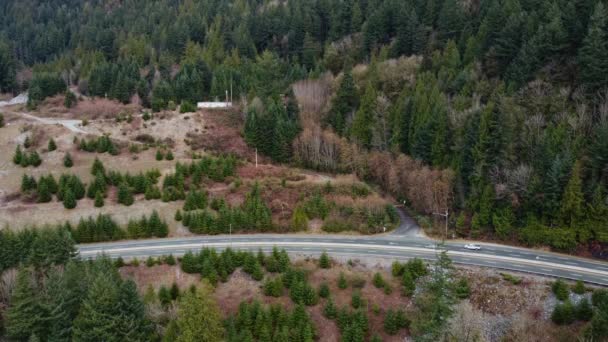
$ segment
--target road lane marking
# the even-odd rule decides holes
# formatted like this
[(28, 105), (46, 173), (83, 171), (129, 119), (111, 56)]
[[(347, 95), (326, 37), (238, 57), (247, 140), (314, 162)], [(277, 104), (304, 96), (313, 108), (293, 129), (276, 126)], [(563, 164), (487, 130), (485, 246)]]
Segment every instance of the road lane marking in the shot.
[[(395, 246), (378, 244), (374, 245), (353, 244), (326, 242), (297, 242), (299, 241), (288, 242), (272, 241), (274, 242), (258, 241), (252, 241), (248, 242), (243, 242), (221, 243), (215, 242), (171, 245), (138, 247), (130, 247), (112, 248), (111, 245), (106, 248), (90, 249), (86, 251), (81, 251), (80, 255), (93, 257), (101, 253), (142, 252), (150, 252), (161, 247), (165, 254), (170, 250), (180, 248), (199, 249), (203, 247), (225, 248), (230, 246), (247, 248), (276, 246), (281, 247), (292, 247), (305, 248), (313, 244), (315, 248), (322, 248), (329, 249), (331, 248), (357, 250), (363, 249), (367, 251), (371, 249), (384, 250), (385, 253), (390, 250), (395, 251), (425, 254), (436, 254), (436, 250), (404, 246)], [(459, 251), (448, 251), (449, 255), (460, 257), (467, 256), (483, 261), (483, 258), (507, 262), (515, 262), (519, 264), (526, 264), (540, 266), (542, 265), (559, 269), (564, 269), (606, 276), (608, 272), (577, 266), (568, 266), (541, 260), (529, 260), (503, 256), (499, 256), (481, 253), (474, 253)]]

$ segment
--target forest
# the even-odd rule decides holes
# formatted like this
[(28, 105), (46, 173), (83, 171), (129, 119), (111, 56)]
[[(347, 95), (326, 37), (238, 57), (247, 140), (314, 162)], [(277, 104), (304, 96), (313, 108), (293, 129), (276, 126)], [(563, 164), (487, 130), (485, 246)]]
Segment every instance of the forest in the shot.
[(458, 236), (514, 241), (530, 245), (547, 245), (564, 252), (586, 247), (596, 256), (607, 257), (608, 223), (608, 7), (603, 0), (303, 0), (281, 1), (251, 0), (162, 0), (146, 1), (10, 0), (0, 3), (0, 92), (29, 91), (29, 108), (34, 109), (48, 96), (75, 91), (86, 96), (108, 97), (124, 103), (136, 102), (155, 111), (191, 106), (199, 100), (222, 99), (229, 88), (241, 105), (243, 134), (248, 144), (277, 162), (294, 164), (323, 171), (354, 174), (381, 187), (422, 215), (450, 210), (450, 226)]

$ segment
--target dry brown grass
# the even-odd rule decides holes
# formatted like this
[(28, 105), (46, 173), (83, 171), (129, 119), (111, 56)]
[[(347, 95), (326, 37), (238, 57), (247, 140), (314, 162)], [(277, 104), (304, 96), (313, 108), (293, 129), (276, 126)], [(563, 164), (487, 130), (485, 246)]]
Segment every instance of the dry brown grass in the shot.
[(64, 103), (65, 95), (59, 94), (44, 100), (39, 106), (36, 112), (40, 116), (48, 116), (65, 118), (94, 120), (101, 119), (111, 119), (120, 113), (136, 113), (141, 110), (141, 106), (134, 104), (125, 105), (115, 100), (103, 98), (90, 98), (78, 101), (77, 105), (72, 108), (65, 108)]

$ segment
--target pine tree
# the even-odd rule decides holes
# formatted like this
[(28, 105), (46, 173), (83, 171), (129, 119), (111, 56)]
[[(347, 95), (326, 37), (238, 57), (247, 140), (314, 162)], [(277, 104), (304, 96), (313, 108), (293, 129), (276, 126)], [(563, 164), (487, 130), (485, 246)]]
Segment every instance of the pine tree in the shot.
[(587, 34), (583, 41), (583, 45), (579, 51), (578, 62), (581, 72), (581, 79), (587, 86), (590, 92), (595, 92), (607, 86), (608, 84), (608, 33), (606, 32), (607, 20), (607, 14), (604, 3), (599, 0), (596, 5), (592, 16), (589, 21)]
[(95, 195), (94, 206), (98, 208), (103, 207), (104, 205), (104, 199), (103, 194), (101, 191), (97, 191)]
[(564, 224), (572, 228), (576, 225), (578, 225), (583, 213), (583, 207), (585, 200), (582, 190), (581, 173), (581, 165), (578, 160), (573, 166), (570, 178), (564, 192), (561, 203), (561, 208), (560, 213), (562, 221)]
[(355, 114), (351, 129), (351, 138), (360, 145), (365, 148), (370, 148), (372, 140), (372, 131), (374, 114), (376, 110), (376, 101), (377, 93), (370, 82), (367, 86), (361, 105)]
[(348, 285), (347, 282), (346, 278), (343, 272), (340, 272), (338, 280), (338, 287), (341, 289), (346, 289)]
[(69, 152), (67, 152), (64, 157), (63, 160), (64, 167), (69, 168), (71, 168), (73, 165), (73, 161)]
[(55, 151), (57, 148), (57, 146), (54, 140), (54, 139), (51, 138), (48, 143), (48, 151)]
[(127, 183), (126, 182), (122, 182), (119, 186), (118, 191), (118, 203), (128, 206), (131, 206), (134, 202), (134, 198), (131, 189)]
[(35, 334), (44, 336), (46, 328), (46, 317), (45, 308), (41, 305), (40, 298), (37, 294), (33, 282), (33, 277), (30, 271), (26, 268), (22, 268), (18, 273), (14, 289), (11, 298), (10, 305), (6, 313), (6, 332), (8, 337), (17, 340), (26, 340), (31, 336)]
[(17, 145), (14, 156), (13, 157), (13, 163), (17, 165), (21, 165), (23, 158), (24, 160), (24, 155), (21, 148), (21, 145)]
[(157, 161), (162, 161), (164, 157), (163, 153), (159, 150), (157, 150), (156, 155), (155, 157)]
[(73, 192), (70, 188), (66, 188), (63, 194), (63, 202), (64, 208), (69, 209), (73, 209), (76, 207), (77, 203), (76, 199)]
[(330, 113), (329, 122), (337, 133), (341, 135), (345, 134), (347, 119), (354, 109), (357, 104), (357, 96), (354, 82), (350, 66), (346, 65), (342, 79), (335, 98), (332, 103), (331, 111)]
[(99, 174), (105, 175), (105, 168), (102, 162), (97, 158), (95, 158), (91, 170), (91, 175), (96, 176)]
[(118, 340), (117, 327), (118, 322), (123, 318), (118, 306), (119, 298), (119, 290), (115, 280), (111, 277), (103, 273), (96, 276), (88, 291), (87, 295), (83, 302), (79, 313), (73, 324), (73, 339), (81, 341), (109, 341)]
[(51, 201), (52, 197), (51, 192), (47, 183), (46, 178), (45, 179), (41, 179), (39, 183), (38, 184), (37, 192), (38, 196), (38, 202), (41, 203), (47, 203)]
[(321, 254), (321, 256), (319, 260), (319, 267), (323, 268), (324, 269), (329, 269), (331, 266), (331, 262), (329, 257), (325, 251)]
[(180, 334), (175, 342), (188, 342), (199, 341), (218, 342), (223, 340), (224, 330), (222, 323), (222, 318), (217, 304), (214, 300), (210, 290), (207, 286), (203, 285), (194, 292), (185, 292), (180, 299), (178, 311), (178, 317), (176, 321)]

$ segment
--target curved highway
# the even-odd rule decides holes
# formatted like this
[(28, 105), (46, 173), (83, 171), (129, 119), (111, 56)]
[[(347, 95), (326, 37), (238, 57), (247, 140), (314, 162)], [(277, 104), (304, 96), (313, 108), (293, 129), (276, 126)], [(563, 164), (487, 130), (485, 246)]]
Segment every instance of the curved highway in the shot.
[(442, 246), (436, 245), (435, 241), (415, 235), (386, 234), (377, 236), (312, 235), (300, 234), (276, 235), (254, 234), (256, 235), (207, 236), (131, 241), (78, 245), (80, 256), (84, 258), (93, 258), (103, 253), (113, 258), (121, 257), (130, 259), (172, 254), (178, 256), (190, 250), (196, 251), (205, 247), (220, 249), (226, 248), (270, 251), (274, 247), (283, 248), (290, 253), (315, 256), (325, 251), (331, 255), (354, 259), (369, 257), (393, 260), (402, 260), (416, 257), (428, 260), (434, 260), (441, 248), (446, 249), (453, 262), (457, 264), (487, 267), (575, 280), (580, 280), (597, 285), (608, 286), (608, 263), (559, 254), (522, 248), (491, 244), (480, 244), (482, 248), (478, 251), (471, 251), (464, 248), (464, 242), (449, 242)]

